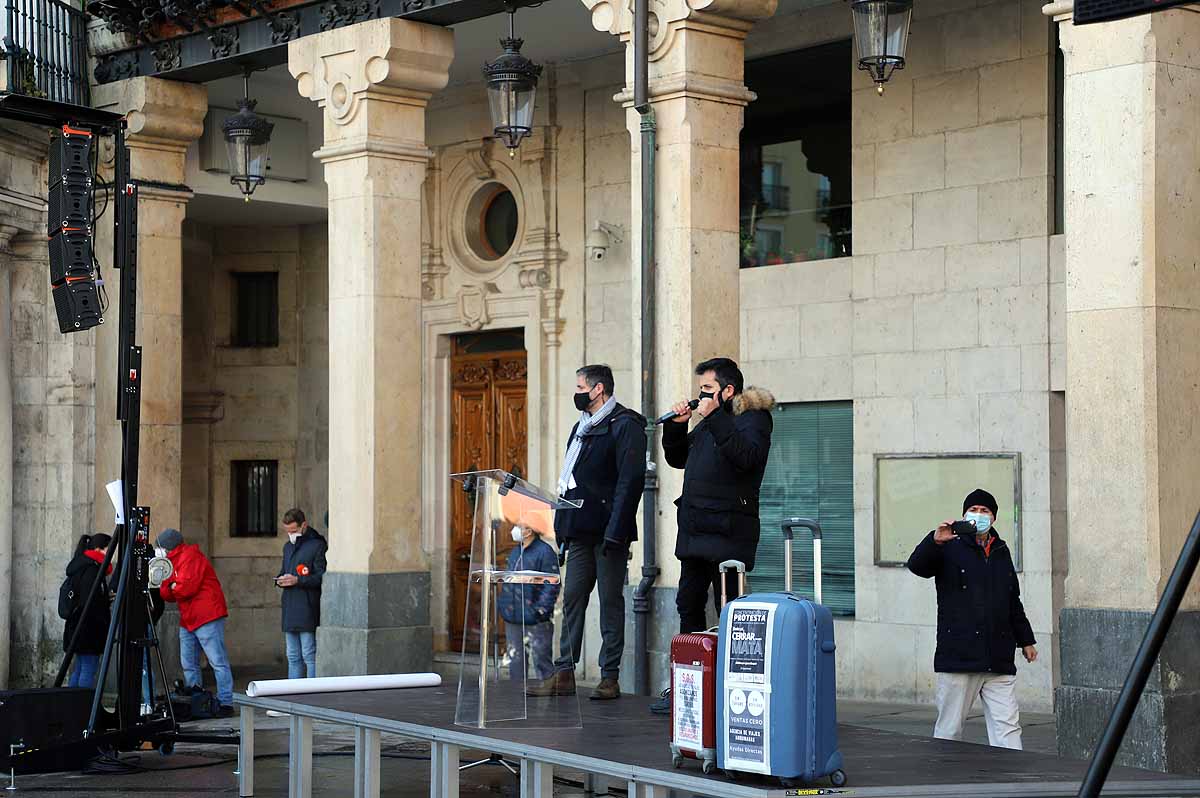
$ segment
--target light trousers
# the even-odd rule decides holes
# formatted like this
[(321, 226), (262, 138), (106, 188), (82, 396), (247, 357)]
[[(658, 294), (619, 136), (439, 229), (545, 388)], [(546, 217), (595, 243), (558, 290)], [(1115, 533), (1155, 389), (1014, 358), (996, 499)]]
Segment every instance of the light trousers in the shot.
[(934, 730), (934, 738), (960, 741), (965, 721), (977, 697), (982, 701), (989, 742), (993, 746), (1021, 750), (1022, 746), (1019, 712), (1015, 691), (1016, 676), (987, 673), (937, 673), (937, 694), (938, 716)]

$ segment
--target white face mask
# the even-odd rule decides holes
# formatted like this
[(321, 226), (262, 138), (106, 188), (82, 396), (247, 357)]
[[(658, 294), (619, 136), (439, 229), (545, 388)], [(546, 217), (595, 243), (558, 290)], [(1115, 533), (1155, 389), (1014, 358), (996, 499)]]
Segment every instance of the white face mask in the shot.
[(301, 536), (298, 532), (296, 533), (289, 533), (288, 535), (289, 541), (294, 545)]
[(510, 533), (513, 541), (516, 543), (521, 543), (524, 537), (524, 529), (519, 526), (513, 526)]
[(965, 513), (964, 520), (970, 522), (975, 526), (977, 534), (983, 534), (990, 530), (992, 521), (991, 516), (987, 513)]

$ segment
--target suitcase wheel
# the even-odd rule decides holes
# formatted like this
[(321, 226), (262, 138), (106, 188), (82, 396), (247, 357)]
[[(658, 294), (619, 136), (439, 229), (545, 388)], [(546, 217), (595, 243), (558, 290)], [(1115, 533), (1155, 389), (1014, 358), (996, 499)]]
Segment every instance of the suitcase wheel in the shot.
[(715, 773), (717, 769), (715, 761), (711, 759), (705, 759), (702, 763), (702, 772), (706, 775), (711, 775)]
[(678, 769), (682, 767), (684, 759), (681, 754), (676, 753), (672, 755), (672, 764), (674, 768)]
[(847, 777), (843, 770), (834, 770), (830, 777), (831, 782), (834, 787), (842, 787), (846, 785), (847, 781)]

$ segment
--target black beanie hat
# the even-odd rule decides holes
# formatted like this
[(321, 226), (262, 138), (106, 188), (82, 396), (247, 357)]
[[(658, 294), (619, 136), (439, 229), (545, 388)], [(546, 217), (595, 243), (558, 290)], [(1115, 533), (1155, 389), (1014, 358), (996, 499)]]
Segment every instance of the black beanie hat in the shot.
[(992, 494), (981, 488), (977, 488), (967, 495), (963, 503), (963, 513), (965, 514), (968, 508), (977, 505), (986, 507), (992, 511), (993, 517), (998, 516), (998, 507), (997, 502)]

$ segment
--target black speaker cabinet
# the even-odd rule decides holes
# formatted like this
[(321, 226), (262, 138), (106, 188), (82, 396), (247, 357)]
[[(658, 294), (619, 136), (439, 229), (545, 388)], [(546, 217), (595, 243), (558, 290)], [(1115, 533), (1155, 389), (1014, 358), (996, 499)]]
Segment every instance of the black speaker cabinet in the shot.
[(52, 288), (52, 295), (61, 333), (80, 332), (103, 323), (96, 284), (92, 279), (82, 279), (75, 281), (68, 281)]
[(82, 231), (67, 230), (52, 237), (49, 242), (49, 255), (52, 286), (57, 286), (70, 279), (94, 279), (92, 238)]
[[(4, 768), (13, 767), (17, 773), (46, 772), (60, 770), (80, 770), (94, 752), (79, 745), (90, 714), (93, 690), (85, 688), (48, 688), (0, 691), (0, 762), (5, 762)], [(17, 746), (16, 753), (10, 757), (10, 746)]]

